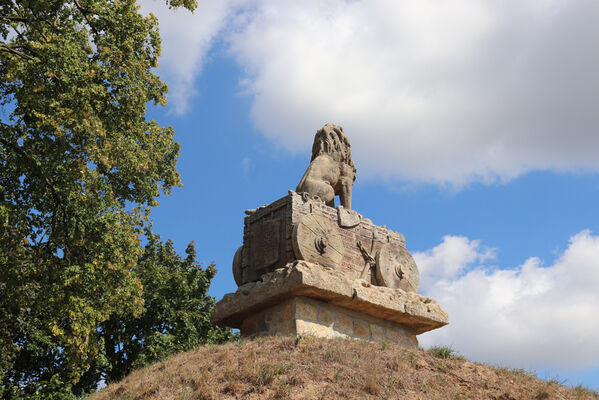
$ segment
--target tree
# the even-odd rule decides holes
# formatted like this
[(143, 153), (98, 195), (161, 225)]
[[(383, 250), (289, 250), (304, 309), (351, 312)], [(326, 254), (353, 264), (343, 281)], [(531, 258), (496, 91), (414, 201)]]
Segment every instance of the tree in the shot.
[[(167, 194), (181, 182), (175, 165), (180, 146), (173, 139), (173, 130), (145, 118), (146, 103), (164, 104), (167, 87), (153, 72), (161, 50), (156, 17), (140, 15), (135, 0), (3, 0), (0, 5), (0, 275), (0, 396), (7, 399), (23, 397), (63, 398), (90, 386), (81, 379), (90, 376), (92, 369), (107, 364), (104, 331), (98, 330), (102, 323), (144, 314), (144, 276), (135, 271), (139, 261), (150, 259), (140, 244), (140, 238), (159, 193)], [(196, 0), (171, 0), (169, 6), (194, 9)], [(148, 350), (139, 354), (148, 357)]]
[(158, 361), (171, 354), (192, 349), (204, 343), (220, 343), (230, 340), (234, 337), (229, 329), (224, 329), (212, 325), (210, 319), (215, 300), (207, 294), (210, 283), (216, 272), (215, 266), (211, 264), (204, 269), (196, 262), (196, 253), (192, 242), (187, 246), (185, 259), (177, 255), (170, 240), (165, 243), (160, 241), (158, 236), (147, 230), (148, 241), (135, 272), (144, 287), (144, 311), (138, 316), (129, 315), (121, 316), (115, 315), (101, 324), (101, 333), (106, 345), (105, 353), (108, 364), (103, 377), (108, 382), (118, 381), (128, 374), (131, 370)]

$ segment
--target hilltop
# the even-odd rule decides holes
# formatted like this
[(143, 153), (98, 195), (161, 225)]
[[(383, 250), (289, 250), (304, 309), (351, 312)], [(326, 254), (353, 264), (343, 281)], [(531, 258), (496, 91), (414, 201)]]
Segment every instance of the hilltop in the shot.
[(491, 399), (497, 400), (544, 399), (599, 399), (599, 393), (582, 387), (567, 388), (554, 381), (544, 381), (523, 370), (493, 367), (468, 361), (456, 355), (448, 348), (436, 348), (428, 351), (399, 345), (352, 340), (303, 338), (299, 339), (278, 337), (247, 340), (219, 345), (207, 345), (190, 352), (178, 354), (164, 361), (134, 372), (121, 382), (112, 384), (91, 396), (89, 400), (262, 399)]

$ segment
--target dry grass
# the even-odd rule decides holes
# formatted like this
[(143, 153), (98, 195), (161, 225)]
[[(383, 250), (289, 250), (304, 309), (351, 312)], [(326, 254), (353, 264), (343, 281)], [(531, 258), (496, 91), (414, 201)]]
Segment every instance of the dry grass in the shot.
[(165, 361), (134, 372), (121, 382), (110, 385), (88, 400), (192, 400), (215, 399), (470, 399), (518, 400), (523, 399), (539, 400), (548, 399), (599, 399), (599, 393), (581, 387), (567, 388), (554, 381), (541, 381), (525, 371), (491, 367), (467, 361), (446, 352), (435, 353), (391, 344), (378, 344), (349, 340), (329, 340), (306, 338), (298, 340), (290, 338), (268, 338), (221, 345), (204, 346), (194, 351), (173, 356)]

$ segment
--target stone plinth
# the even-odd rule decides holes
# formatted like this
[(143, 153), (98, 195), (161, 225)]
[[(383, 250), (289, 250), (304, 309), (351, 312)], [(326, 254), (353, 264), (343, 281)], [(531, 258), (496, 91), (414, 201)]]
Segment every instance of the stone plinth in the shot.
[(412, 330), (403, 325), (356, 312), (346, 308), (302, 296), (296, 296), (277, 305), (267, 308), (244, 319), (241, 325), (240, 330), (243, 337), (268, 336), (310, 336), (326, 338), (351, 338), (382, 342), (389, 342), (410, 345), (418, 345), (415, 334)]
[(304, 261), (297, 261), (262, 276), (261, 281), (248, 283), (239, 287), (235, 293), (227, 294), (216, 304), (213, 316), (214, 323), (241, 329), (242, 336), (271, 335), (309, 335), (321, 337), (347, 337), (378, 341), (385, 341), (417, 345), (416, 335), (446, 325), (449, 321), (448, 316), (434, 300), (418, 294), (402, 290), (375, 286), (363, 279), (350, 279), (343, 271)]

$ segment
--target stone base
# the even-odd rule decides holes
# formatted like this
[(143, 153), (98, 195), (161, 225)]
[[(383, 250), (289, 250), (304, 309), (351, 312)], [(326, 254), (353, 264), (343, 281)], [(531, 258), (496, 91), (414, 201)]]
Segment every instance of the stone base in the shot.
[(447, 313), (433, 300), (425, 296), (401, 290), (374, 286), (362, 279), (349, 280), (343, 272), (304, 261), (298, 261), (260, 277), (261, 281), (244, 284), (234, 293), (227, 294), (215, 306), (212, 320), (216, 324), (240, 329), (242, 336), (271, 335), (309, 335), (321, 337), (347, 337), (378, 341), (386, 341), (417, 345), (415, 335), (446, 325), (449, 321)]
[(400, 324), (373, 317), (307, 297), (298, 296), (249, 316), (241, 324), (241, 335), (245, 337), (268, 336), (310, 336), (324, 338), (352, 338), (380, 342), (389, 342), (417, 346), (418, 342), (413, 332)]

